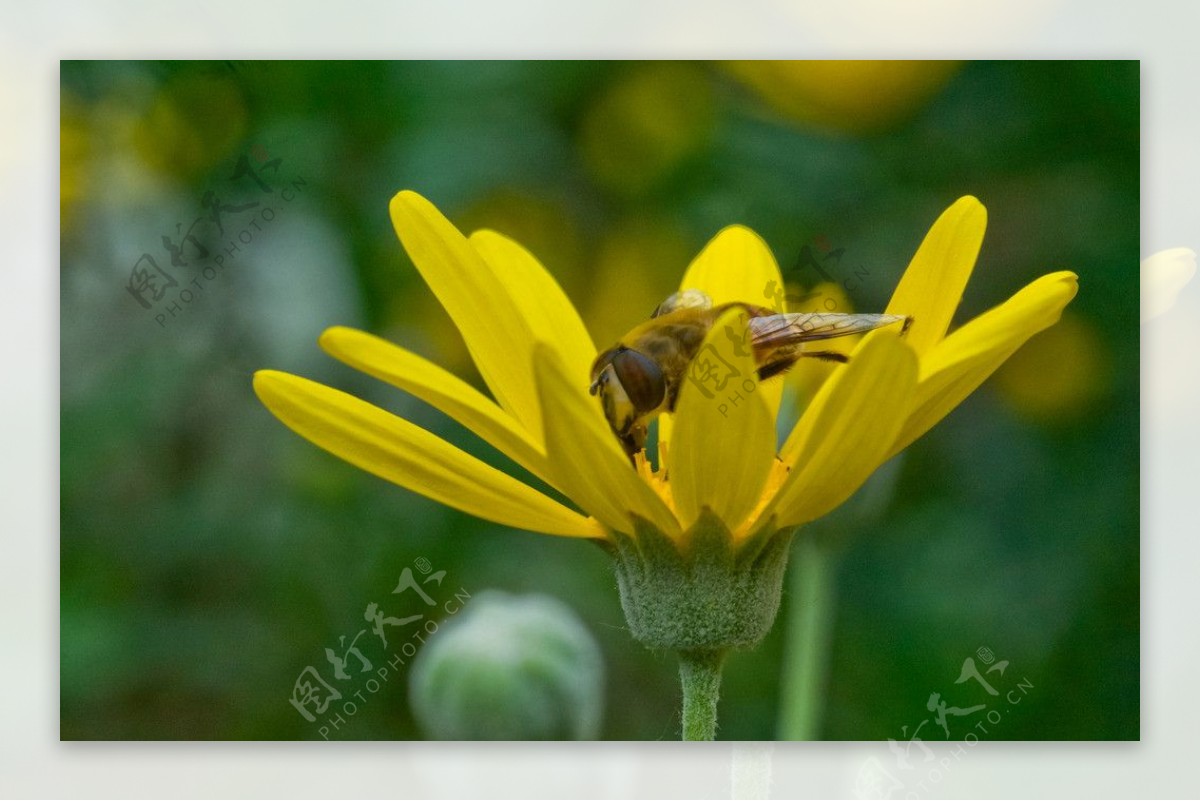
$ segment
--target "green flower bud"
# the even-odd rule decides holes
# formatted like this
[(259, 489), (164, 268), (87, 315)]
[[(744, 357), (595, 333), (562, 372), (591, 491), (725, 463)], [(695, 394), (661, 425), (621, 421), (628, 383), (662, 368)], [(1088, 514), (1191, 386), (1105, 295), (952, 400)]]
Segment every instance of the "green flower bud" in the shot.
[(414, 714), (425, 732), (434, 739), (470, 740), (592, 739), (598, 735), (603, 705), (603, 663), (599, 647), (578, 617), (563, 603), (544, 595), (517, 596), (490, 590), (476, 596), (459, 615), (447, 622), (420, 650), (410, 675), (410, 697)]

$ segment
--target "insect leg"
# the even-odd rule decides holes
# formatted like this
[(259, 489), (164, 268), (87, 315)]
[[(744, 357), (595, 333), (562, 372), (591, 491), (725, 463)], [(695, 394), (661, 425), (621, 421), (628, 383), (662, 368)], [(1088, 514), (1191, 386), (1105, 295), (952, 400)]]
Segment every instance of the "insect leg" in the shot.
[(783, 360), (780, 360), (760, 366), (757, 370), (759, 380), (763, 381), (786, 372), (797, 362), (794, 357)]
[(813, 352), (804, 352), (803, 356), (807, 358), (814, 358), (822, 360), (842, 363), (846, 363), (850, 360), (846, 354), (830, 351), (819, 351)]

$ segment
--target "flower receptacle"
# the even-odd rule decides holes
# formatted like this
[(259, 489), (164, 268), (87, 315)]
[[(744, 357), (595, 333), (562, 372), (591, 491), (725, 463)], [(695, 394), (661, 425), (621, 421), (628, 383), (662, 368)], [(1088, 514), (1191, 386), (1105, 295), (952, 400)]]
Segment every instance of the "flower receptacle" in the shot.
[(678, 542), (644, 521), (636, 520), (635, 537), (613, 532), (616, 571), (622, 606), (633, 637), (649, 647), (685, 651), (722, 651), (726, 649), (754, 647), (769, 631), (779, 609), (785, 568), (793, 530), (766, 530), (739, 544), (717, 516), (706, 510)]

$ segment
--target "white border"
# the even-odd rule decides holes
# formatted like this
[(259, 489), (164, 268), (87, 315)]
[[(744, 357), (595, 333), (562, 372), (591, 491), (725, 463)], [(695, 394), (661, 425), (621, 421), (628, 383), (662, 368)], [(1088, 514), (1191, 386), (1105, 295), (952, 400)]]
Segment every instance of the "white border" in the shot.
[[(58, 290), (57, 201), (58, 59), (85, 57), (805, 57), (824, 56), (1138, 58), (1143, 60), (1144, 199), (1143, 255), (1172, 246), (1198, 247), (1195, 192), (1200, 119), (1196, 101), (1198, 5), (1119, 0), (1016, 1), (986, 6), (954, 0), (910, 0), (906, 3), (826, 2), (661, 3), (626, 0), (586, 6), (561, 0), (514, 2), (247, 3), (226, 1), (179, 4), (144, 2), (6, 4), (0, 38), (0, 219), (6, 251), (2, 305), (4, 390), (0, 395), (0, 506), (4, 546), (0, 554), (0, 793), (22, 796), (149, 797), (730, 797), (734, 747), (728, 744), (457, 745), (408, 743), (182, 744), (58, 743)], [(1188, 286), (1175, 309), (1143, 328), (1144, 436), (1142, 743), (983, 743), (953, 765), (931, 796), (1027, 797), (1038, 796), (1146, 797), (1192, 795), (1199, 694), (1194, 691), (1198, 648), (1194, 617), (1200, 585), (1192, 576), (1200, 560), (1195, 511), (1200, 429), (1192, 410), (1200, 396), (1194, 353), (1200, 352), (1200, 290)], [(772, 797), (853, 796), (857, 770), (880, 749), (874, 744), (774, 744)], [(763, 756), (742, 746), (737, 765)], [(738, 793), (762, 793), (742, 777)]]

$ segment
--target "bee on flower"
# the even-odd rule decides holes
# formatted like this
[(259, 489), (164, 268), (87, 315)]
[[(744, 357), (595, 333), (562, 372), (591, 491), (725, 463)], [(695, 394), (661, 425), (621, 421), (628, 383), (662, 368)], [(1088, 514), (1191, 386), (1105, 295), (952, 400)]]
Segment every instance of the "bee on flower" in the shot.
[[(514, 528), (595, 541), (611, 553), (630, 633), (650, 647), (674, 649), (681, 655), (685, 739), (712, 739), (721, 664), (729, 648), (754, 646), (769, 631), (779, 606), (788, 549), (797, 528), (838, 508), (881, 465), (943, 419), (1033, 335), (1054, 324), (1077, 291), (1076, 275), (1063, 271), (1041, 276), (1000, 305), (949, 332), (982, 243), (987, 212), (973, 196), (957, 200), (934, 222), (881, 314), (845, 315), (784, 313), (754, 305), (765, 287), (784, 283), (772, 252), (758, 235), (738, 224), (720, 231), (688, 266), (676, 293), (647, 321), (630, 320), (630, 333), (600, 354), (575, 308), (547, 270), (518, 243), (486, 229), (465, 237), (424, 197), (404, 190), (391, 200), (391, 221), (416, 267), (456, 324), (488, 389), (487, 395), (419, 355), (364, 332), (334, 326), (319, 341), (329, 355), (432, 404), (570, 499), (572, 506), (557, 500), (397, 416), (331, 387), (273, 369), (257, 372), (253, 384), (260, 399), (280, 421), (325, 450), (373, 474), (475, 516)], [(787, 436), (776, 441), (782, 382), (771, 379), (808, 356), (836, 365)], [(850, 333), (865, 334), (848, 355), (828, 352), (812, 343)], [(646, 455), (647, 425), (657, 422), (657, 460)], [(732, 380), (738, 402), (714, 403)]]

